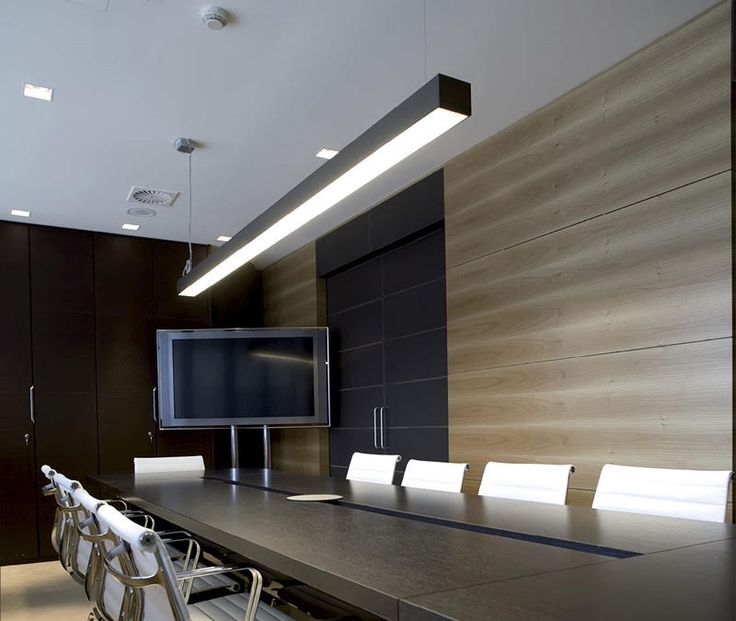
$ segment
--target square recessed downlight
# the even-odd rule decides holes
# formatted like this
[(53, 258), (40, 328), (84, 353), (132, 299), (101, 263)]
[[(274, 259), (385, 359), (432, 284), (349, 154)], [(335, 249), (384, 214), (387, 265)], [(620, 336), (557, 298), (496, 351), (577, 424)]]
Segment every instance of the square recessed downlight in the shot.
[(53, 97), (53, 88), (38, 85), (34, 85), (29, 83), (24, 83), (23, 90), (23, 95), (27, 97), (47, 101), (51, 101)]
[(16, 209), (11, 209), (10, 212), (11, 215), (14, 216), (27, 218), (31, 216), (31, 212), (26, 210)]
[(331, 149), (323, 148), (317, 154), (316, 152), (316, 157), (329, 160), (339, 153), (339, 151)]
[(217, 237), (217, 241), (224, 242), (228, 242), (233, 238), (230, 236), (222, 235)]
[(126, 223), (122, 225), (122, 229), (132, 231), (137, 231), (141, 228), (139, 224), (134, 224)]

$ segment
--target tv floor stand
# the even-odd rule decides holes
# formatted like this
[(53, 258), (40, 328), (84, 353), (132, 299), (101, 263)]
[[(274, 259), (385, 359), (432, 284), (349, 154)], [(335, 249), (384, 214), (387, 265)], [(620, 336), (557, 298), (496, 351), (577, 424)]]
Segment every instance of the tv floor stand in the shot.
[[(238, 432), (237, 426), (230, 426), (230, 443), (231, 465), (232, 468), (240, 468), (239, 459)], [(271, 469), (271, 457), (270, 434), (270, 429), (267, 425), (263, 425), (262, 429), (263, 453), (263, 467), (267, 469)]]

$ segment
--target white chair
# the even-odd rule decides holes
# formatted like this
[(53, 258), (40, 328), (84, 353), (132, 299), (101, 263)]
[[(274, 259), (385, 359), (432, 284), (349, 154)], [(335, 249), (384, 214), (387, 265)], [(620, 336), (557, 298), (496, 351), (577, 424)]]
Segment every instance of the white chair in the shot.
[(527, 464), (488, 462), (485, 467), (478, 494), (481, 496), (546, 503), (550, 504), (565, 505), (570, 475), (574, 470), (573, 465)]
[(162, 473), (192, 471), (205, 471), (204, 459), (200, 454), (195, 456), (162, 457), (144, 458), (138, 457), (134, 458), (134, 473), (139, 474)]
[(434, 490), (439, 491), (460, 492), (461, 490), (465, 473), (469, 466), (464, 463), (452, 463), (429, 461), (424, 461), (411, 459), (407, 464), (401, 485), (405, 487)]
[[(259, 603), (262, 584), (261, 574), (254, 568), (229, 566), (204, 568), (177, 574), (167, 554), (163, 543), (156, 533), (133, 522), (110, 505), (102, 504), (96, 511), (101, 528), (105, 534), (98, 542), (99, 549), (97, 574), (101, 576), (96, 596), (94, 612), (98, 618), (113, 621), (123, 618), (130, 621), (152, 620), (161, 621), (245, 621), (280, 619), (289, 619), (283, 613)], [(250, 588), (248, 594), (237, 594), (188, 606), (176, 581), (233, 572), (250, 573)]]
[(725, 521), (728, 491), (732, 473), (728, 471), (707, 471), (634, 467), (606, 464), (601, 472), (593, 502), (592, 508), (653, 515), (686, 518), (706, 521), (721, 522)]
[(393, 483), (396, 465), (402, 458), (398, 455), (384, 455), (355, 452), (352, 456), (346, 477), (347, 480), (377, 483), (389, 485)]

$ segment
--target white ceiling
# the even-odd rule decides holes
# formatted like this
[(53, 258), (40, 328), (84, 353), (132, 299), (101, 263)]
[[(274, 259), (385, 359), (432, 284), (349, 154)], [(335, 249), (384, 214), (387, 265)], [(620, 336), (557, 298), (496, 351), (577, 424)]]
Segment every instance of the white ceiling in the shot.
[[(0, 219), (11, 219), (10, 208), (31, 209), (33, 223), (119, 233), (124, 222), (141, 223), (138, 235), (184, 241), (187, 229), (185, 196), (153, 218), (133, 219), (125, 213), (127, 194), (132, 184), (185, 192), (187, 157), (174, 151), (173, 139), (188, 136), (204, 145), (193, 154), (194, 242), (213, 243), (218, 235), (235, 233), (323, 163), (313, 155), (323, 146), (340, 149), (439, 71), (472, 83), (474, 116), (262, 256), (257, 262), (261, 268), (441, 166), (447, 160), (618, 61), (712, 5), (714, 0), (426, 0), (427, 67), (425, 71), (423, 0), (219, 0), (235, 21), (222, 31), (209, 31), (198, 19), (207, 2), (196, 0), (3, 0), (0, 21), (0, 101), (3, 147), (0, 153)], [(52, 103), (25, 99), (21, 94), (24, 81), (55, 88)]]

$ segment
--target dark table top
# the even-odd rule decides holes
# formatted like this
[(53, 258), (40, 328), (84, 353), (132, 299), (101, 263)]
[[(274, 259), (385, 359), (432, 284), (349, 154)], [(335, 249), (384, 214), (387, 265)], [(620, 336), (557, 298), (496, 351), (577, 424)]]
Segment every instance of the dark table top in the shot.
[(250, 468), (237, 470), (227, 469), (206, 472), (208, 477), (287, 492), (292, 494), (313, 493), (337, 494), (343, 496), (345, 504), (352, 504), (399, 513), (497, 529), (515, 535), (529, 535), (561, 542), (571, 542), (637, 553), (649, 553), (736, 537), (736, 528), (733, 524), (717, 523), (596, 510), (584, 507), (564, 506), (489, 498), (472, 495), (404, 488), (400, 486), (353, 482), (338, 478), (291, 474), (272, 470)]
[[(440, 492), (430, 492), (257, 470), (223, 471), (192, 474), (94, 477), (118, 491), (120, 495), (148, 511), (277, 572), (281, 572), (354, 605), (388, 619), (490, 618), (486, 610), (498, 610), (501, 619), (512, 600), (485, 594), (504, 592), (513, 584), (527, 595), (515, 603), (526, 605), (530, 615), (509, 618), (531, 618), (534, 614), (534, 581), (571, 574), (578, 568), (581, 578), (591, 576), (588, 599), (605, 605), (611, 595), (605, 581), (595, 581), (595, 575), (606, 576), (604, 566), (631, 566), (651, 582), (663, 579), (645, 564), (619, 565), (651, 558), (643, 555), (623, 560), (594, 547), (588, 550), (566, 546), (566, 536), (593, 546), (621, 546), (633, 553), (663, 550), (734, 537), (733, 526), (687, 521), (516, 502), (500, 501)], [(345, 497), (345, 504), (287, 502), (287, 493), (336, 493)], [(687, 589), (696, 598), (713, 590), (695, 579)], [(514, 536), (518, 533), (552, 538), (538, 542)], [(680, 589), (679, 582), (668, 588), (666, 579), (661, 588)], [(572, 574), (569, 589), (579, 578)], [(461, 610), (465, 600), (472, 610)]]
[(669, 621), (732, 621), (736, 619), (734, 562), (735, 556), (733, 539), (562, 571), (410, 598), (400, 603), (401, 621), (444, 621), (450, 619), (461, 619), (465, 621), (486, 621), (490, 619), (508, 621), (566, 621), (575, 620), (602, 621), (646, 621), (662, 619)]

